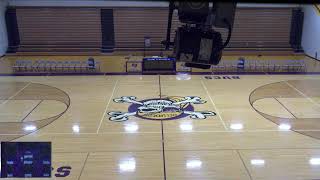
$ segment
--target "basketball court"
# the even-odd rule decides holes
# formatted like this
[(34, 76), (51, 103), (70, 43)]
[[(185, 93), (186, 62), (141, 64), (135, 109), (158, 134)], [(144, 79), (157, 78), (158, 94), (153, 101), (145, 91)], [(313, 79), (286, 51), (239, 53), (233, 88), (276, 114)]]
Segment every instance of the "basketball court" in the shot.
[[(52, 141), (53, 174), (56, 179), (113, 179), (283, 179), (319, 179), (320, 137), (320, 128), (318, 124), (320, 103), (319, 85), (320, 77), (316, 75), (240, 75), (233, 79), (222, 79), (233, 75), (139, 75), (119, 76), (53, 76), (1, 77), (1, 141)], [(156, 108), (168, 108), (161, 112), (157, 112)], [(139, 106), (143, 113), (138, 113)], [(143, 106), (138, 102), (144, 102)]]
[(316, 4), (295, 4), (291, 1), (282, 3), (250, 3), (243, 1), (223, 3), (219, 1), (202, 2), (166, 1), (52, 0), (0, 0), (0, 177), (11, 179), (95, 180), (313, 180), (320, 179), (320, 61), (319, 56), (320, 6)]

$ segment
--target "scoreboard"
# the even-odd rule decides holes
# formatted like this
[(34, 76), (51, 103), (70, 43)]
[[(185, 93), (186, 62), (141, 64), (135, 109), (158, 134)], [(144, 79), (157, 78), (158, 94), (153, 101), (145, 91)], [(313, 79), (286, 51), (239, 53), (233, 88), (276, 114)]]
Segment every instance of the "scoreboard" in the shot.
[(154, 71), (175, 71), (176, 65), (176, 63), (175, 58), (166, 58), (158, 57), (156, 58), (143, 58), (142, 64), (142, 68), (143, 72)]
[(20, 178), (28, 178), (37, 177), (35, 178), (44, 177), (51, 177), (51, 142), (1, 142), (1, 178), (11, 178), (15, 177)]

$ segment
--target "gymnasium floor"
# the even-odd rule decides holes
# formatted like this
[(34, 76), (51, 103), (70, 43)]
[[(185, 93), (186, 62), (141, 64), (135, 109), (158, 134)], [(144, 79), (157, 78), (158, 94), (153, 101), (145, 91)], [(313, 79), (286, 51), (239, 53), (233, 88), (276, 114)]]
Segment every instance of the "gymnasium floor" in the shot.
[(96, 179), (111, 180), (115, 179), (156, 180), (165, 179), (169, 180), (258, 179), (286, 180), (301, 179), (320, 179), (320, 75), (227, 75), (223, 76), (185, 75), (129, 75), (124, 76), (0, 76), (0, 141), (51, 141), (53, 148), (53, 164), (52, 179), (79, 179), (83, 180)]

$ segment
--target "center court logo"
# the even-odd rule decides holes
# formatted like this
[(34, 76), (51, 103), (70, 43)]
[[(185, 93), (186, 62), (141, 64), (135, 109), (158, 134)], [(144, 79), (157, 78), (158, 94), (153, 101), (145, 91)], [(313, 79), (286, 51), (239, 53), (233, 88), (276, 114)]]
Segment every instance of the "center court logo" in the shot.
[(114, 102), (119, 103), (129, 103), (131, 104), (128, 109), (128, 112), (124, 112), (114, 111), (107, 113), (110, 117), (109, 120), (118, 122), (122, 121), (126, 121), (131, 116), (135, 116), (143, 119), (154, 120), (173, 120), (182, 118), (188, 116), (193, 119), (204, 119), (208, 116), (215, 116), (216, 114), (215, 112), (207, 111), (194, 111), (193, 104), (203, 104), (207, 102), (203, 100), (200, 97), (194, 96), (179, 97), (175, 96), (159, 99), (161, 98), (147, 99), (138, 101), (135, 96), (124, 96), (120, 98), (113, 99)]

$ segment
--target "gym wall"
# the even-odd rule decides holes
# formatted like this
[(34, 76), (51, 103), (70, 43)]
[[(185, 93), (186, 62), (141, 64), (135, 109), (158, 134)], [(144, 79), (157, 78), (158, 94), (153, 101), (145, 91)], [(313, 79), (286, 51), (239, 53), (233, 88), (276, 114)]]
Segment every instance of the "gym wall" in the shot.
[(96, 8), (17, 8), (16, 10), (18, 25), (20, 40), (20, 47), (18, 51), (25, 52), (31, 51), (35, 52), (44, 51), (87, 51), (100, 52), (102, 40), (100, 16), (100, 9)]
[(319, 59), (320, 59), (320, 11), (313, 5), (306, 5), (303, 7), (304, 15), (304, 20), (302, 38), (302, 45), (304, 50), (306, 54), (314, 58)]
[[(151, 39), (151, 47), (146, 49), (148, 51), (160, 51), (162, 47), (160, 41), (165, 39), (168, 11), (168, 7), (138, 7), (142, 4), (134, 4), (137, 6), (131, 7), (68, 7), (64, 6), (58, 7), (52, 7), (48, 6), (12, 6), (16, 11), (17, 20), (20, 43), (17, 52), (69, 52), (74, 54), (83, 53), (100, 54), (98, 53), (113, 52), (144, 51), (144, 37), (148, 35)], [(292, 6), (278, 6), (280, 7), (264, 6), (252, 7), (246, 6), (241, 6), (237, 8), (232, 38), (228, 48), (230, 50), (234, 49), (249, 48), (257, 49), (262, 48), (273, 48), (273, 50), (289, 49), (291, 18)], [(179, 23), (175, 15), (173, 29), (177, 27)], [(171, 36), (174, 37), (174, 29)]]
[(5, 14), (6, 8), (8, 3), (6, 2), (8, 1), (2, 0), (4, 1), (0, 1), (0, 56), (2, 56), (6, 53), (8, 46), (7, 31), (6, 27)]

